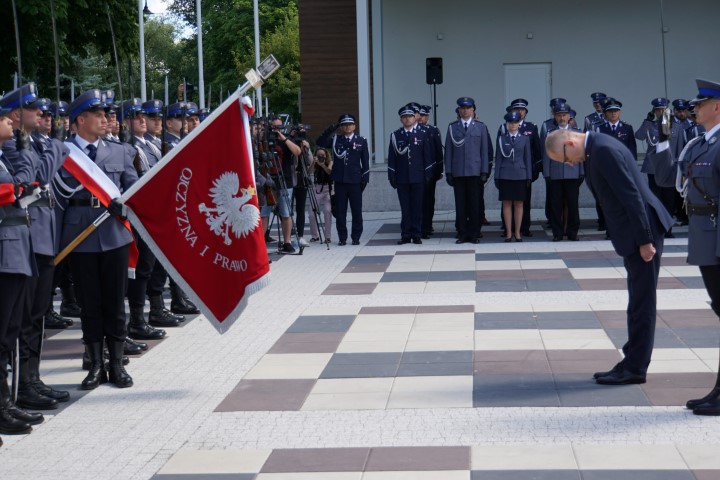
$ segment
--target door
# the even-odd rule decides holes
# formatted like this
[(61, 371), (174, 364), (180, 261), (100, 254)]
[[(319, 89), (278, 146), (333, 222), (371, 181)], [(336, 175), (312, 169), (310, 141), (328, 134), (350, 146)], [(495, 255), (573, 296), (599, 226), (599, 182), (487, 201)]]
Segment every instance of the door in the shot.
[(543, 121), (550, 117), (549, 103), (551, 98), (551, 63), (529, 63), (527, 64), (504, 64), (505, 90), (505, 101), (508, 106), (513, 99), (522, 98), (528, 100), (528, 113), (526, 119), (536, 124), (539, 128)]

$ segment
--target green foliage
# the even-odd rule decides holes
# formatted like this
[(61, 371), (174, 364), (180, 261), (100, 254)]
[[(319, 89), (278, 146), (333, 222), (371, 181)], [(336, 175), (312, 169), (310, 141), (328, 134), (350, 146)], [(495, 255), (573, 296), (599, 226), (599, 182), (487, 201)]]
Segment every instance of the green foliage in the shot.
[[(60, 59), (61, 85), (61, 96), (69, 101), (70, 78), (80, 85), (89, 85), (88, 79), (82, 77), (85, 71), (99, 68), (103, 71), (96, 80), (106, 85), (113, 82), (114, 74), (111, 57), (112, 45), (107, 8), (109, 8), (114, 25), (119, 56), (126, 59), (137, 54), (137, 16), (136, 3), (125, 0), (106, 0), (101, 2), (82, 0), (54, 0)], [(20, 35), (23, 81), (36, 81), (41, 95), (55, 97), (55, 62), (53, 34), (49, 0), (16, 0)], [(0, 10), (3, 14), (4, 28), (0, 29), (0, 58), (5, 59), (0, 64), (0, 91), (12, 89), (12, 78), (18, 67), (11, 0), (0, 0)]]

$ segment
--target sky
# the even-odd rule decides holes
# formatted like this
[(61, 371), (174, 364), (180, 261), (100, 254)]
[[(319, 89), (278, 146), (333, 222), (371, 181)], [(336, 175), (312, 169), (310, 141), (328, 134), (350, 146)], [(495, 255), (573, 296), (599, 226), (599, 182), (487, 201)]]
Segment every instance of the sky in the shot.
[(164, 13), (167, 9), (168, 0), (147, 0), (147, 5), (149, 10), (154, 13)]

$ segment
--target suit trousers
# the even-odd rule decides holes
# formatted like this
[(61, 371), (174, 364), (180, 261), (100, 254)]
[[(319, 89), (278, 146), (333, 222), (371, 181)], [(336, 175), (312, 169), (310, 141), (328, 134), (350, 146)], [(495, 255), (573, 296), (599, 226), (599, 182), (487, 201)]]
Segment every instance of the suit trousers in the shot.
[(76, 282), (80, 287), (80, 294), (78, 298), (82, 310), (81, 317), (83, 340), (86, 344), (102, 341), (104, 337), (111, 341), (124, 341), (126, 337), (126, 320), (124, 300), (127, 288), (127, 275), (129, 252), (129, 244), (118, 248), (102, 252), (75, 252), (70, 255), (71, 268)]
[(44, 316), (47, 311), (51, 302), (52, 290), (54, 275), (54, 257), (35, 253), (35, 259), (39, 276), (30, 278), (26, 290), (26, 305), (24, 309), (19, 345), (20, 359), (24, 364), (29, 358), (40, 358), (42, 348), (44, 328)]
[(668, 212), (673, 215), (675, 207), (675, 199), (676, 189), (673, 187), (662, 187), (658, 185), (655, 180), (655, 175), (648, 174), (648, 185), (650, 189), (661, 202)]
[[(580, 223), (578, 199), (579, 199), (579, 179), (565, 179), (563, 180), (551, 180), (550, 196), (551, 198), (551, 226), (554, 237), (561, 237), (566, 233), (570, 237), (576, 237), (578, 232)], [(566, 232), (563, 219), (564, 206), (567, 206), (567, 227)]]
[(24, 313), (27, 303), (26, 299), (28, 285), (31, 278), (25, 275), (10, 273), (0, 273), (0, 307), (0, 382), (7, 382), (7, 365), (11, 362), (12, 354), (19, 336)]
[(479, 238), (480, 230), (480, 214), (479, 210), (480, 204), (479, 197), (481, 193), (482, 183), (479, 176), (468, 176), (464, 177), (454, 177), (454, 193), (456, 213), (456, 224), (459, 239), (473, 240)]
[(129, 306), (139, 308), (144, 307), (146, 300), (146, 293), (148, 285), (156, 263), (156, 258), (148, 246), (135, 230), (134, 235), (137, 242), (137, 246), (139, 254), (135, 272), (135, 279), (128, 279), (128, 287), (127, 294)]
[(628, 303), (627, 314), (628, 339), (622, 349), (625, 357), (622, 363), (626, 370), (636, 374), (645, 375), (651, 359), (654, 342), (656, 319), (657, 285), (664, 243), (664, 230), (654, 211), (649, 211), (650, 222), (656, 253), (651, 262), (645, 262), (640, 255), (639, 250), (630, 255), (623, 258), (625, 268), (627, 272)]
[(397, 185), (397, 192), (401, 208), (401, 238), (405, 239), (420, 238), (421, 236), (423, 216), (423, 197), (424, 185), (421, 181), (420, 183), (400, 184)]
[(336, 219), (336, 226), (339, 241), (346, 241), (348, 236), (347, 224), (346, 226), (348, 203), (349, 203), (352, 215), (352, 222), (351, 239), (359, 241), (361, 235), (363, 230), (362, 207), (362, 193), (361, 184), (340, 183), (335, 183), (335, 192), (337, 204)]

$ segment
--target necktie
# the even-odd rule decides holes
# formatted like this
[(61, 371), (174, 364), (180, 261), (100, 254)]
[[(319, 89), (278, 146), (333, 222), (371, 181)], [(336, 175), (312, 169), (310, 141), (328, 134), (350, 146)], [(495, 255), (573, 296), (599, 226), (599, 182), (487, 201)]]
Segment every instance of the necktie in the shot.
[(515, 135), (512, 135), (511, 138), (511, 143), (514, 144), (515, 142), (515, 137), (516, 139)]
[(616, 125), (612, 125), (611, 128), (613, 133), (615, 133), (616, 129)]
[(466, 122), (465, 121), (464, 126), (465, 131), (467, 131), (468, 127), (468, 123)]
[(97, 147), (92, 144), (88, 144), (86, 148), (88, 152), (88, 156), (91, 160), (95, 161), (97, 153)]

